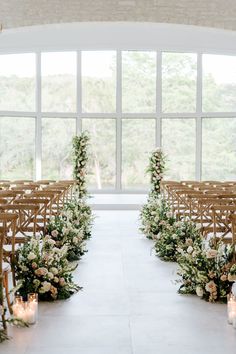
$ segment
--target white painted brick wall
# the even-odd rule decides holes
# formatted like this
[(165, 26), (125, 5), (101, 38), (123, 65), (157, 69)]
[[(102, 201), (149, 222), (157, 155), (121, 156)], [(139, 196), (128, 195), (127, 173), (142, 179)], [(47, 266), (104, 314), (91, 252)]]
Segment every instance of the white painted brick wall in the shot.
[(91, 21), (124, 21), (157, 22), (181, 24), (187, 24), (236, 30), (236, 0), (0, 0), (0, 22), (4, 28), (9, 28), (34, 25), (42, 24)]

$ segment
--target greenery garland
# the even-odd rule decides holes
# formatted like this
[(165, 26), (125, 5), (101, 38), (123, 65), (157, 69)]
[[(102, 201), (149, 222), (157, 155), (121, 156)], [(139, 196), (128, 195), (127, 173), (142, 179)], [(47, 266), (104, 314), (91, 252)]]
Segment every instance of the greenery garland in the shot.
[(152, 198), (157, 198), (160, 194), (161, 187), (161, 183), (165, 169), (165, 157), (162, 151), (162, 149), (158, 148), (154, 151), (153, 151), (150, 157), (148, 166), (147, 171), (150, 175), (151, 189), (149, 195)]
[(79, 135), (74, 137), (73, 140), (73, 162), (74, 166), (73, 171), (73, 176), (76, 181), (76, 190), (80, 199), (87, 195), (86, 180), (87, 166), (88, 158), (88, 150), (89, 140), (90, 140), (88, 132), (84, 131), (86, 132), (83, 132)]

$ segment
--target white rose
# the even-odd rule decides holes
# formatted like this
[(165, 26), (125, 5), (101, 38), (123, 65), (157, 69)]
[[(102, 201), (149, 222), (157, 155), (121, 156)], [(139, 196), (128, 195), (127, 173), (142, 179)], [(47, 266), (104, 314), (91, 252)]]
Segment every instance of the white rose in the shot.
[(53, 230), (51, 233), (51, 234), (53, 237), (57, 237), (58, 235), (58, 231), (57, 230)]
[(58, 269), (56, 267), (52, 267), (51, 269), (50, 267), (50, 272), (55, 275), (59, 274), (58, 273)]
[(36, 257), (35, 253), (31, 252), (29, 253), (27, 258), (29, 259), (27, 260), (32, 260), (36, 258)]
[(42, 289), (43, 287), (44, 292), (46, 292), (50, 291), (51, 287), (51, 283), (46, 281), (45, 280), (42, 284)]
[(204, 293), (202, 288), (199, 286), (196, 287), (196, 292), (197, 296), (202, 297)]
[(47, 276), (49, 280), (53, 279), (54, 277), (53, 273), (49, 272), (48, 272)]

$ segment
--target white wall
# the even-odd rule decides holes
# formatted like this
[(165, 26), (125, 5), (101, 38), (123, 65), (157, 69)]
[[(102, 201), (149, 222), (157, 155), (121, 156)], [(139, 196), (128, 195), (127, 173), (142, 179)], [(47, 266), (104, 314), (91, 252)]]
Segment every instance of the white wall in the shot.
[(73, 24), (64, 24), (37, 26), (6, 30), (0, 34), (0, 52), (32, 51), (36, 50), (95, 49), (149, 49), (194, 51), (228, 53), (236, 54), (236, 32), (191, 26), (177, 25), (146, 23), (75, 23)]

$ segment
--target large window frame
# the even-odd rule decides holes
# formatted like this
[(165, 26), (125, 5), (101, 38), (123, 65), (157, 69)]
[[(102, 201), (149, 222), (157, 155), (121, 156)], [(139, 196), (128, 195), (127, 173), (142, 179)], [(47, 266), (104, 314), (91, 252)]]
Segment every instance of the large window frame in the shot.
[[(146, 190), (134, 190), (122, 189), (121, 177), (122, 165), (122, 119), (128, 118), (135, 119), (151, 118), (156, 120), (156, 127), (155, 142), (156, 146), (161, 146), (161, 130), (162, 120), (169, 119), (191, 118), (196, 120), (196, 133), (195, 180), (201, 180), (202, 158), (202, 120), (205, 118), (236, 118), (236, 112), (204, 112), (202, 109), (202, 80), (203, 82), (202, 58), (204, 54), (227, 55), (235, 55), (235, 53), (224, 51), (204, 51), (178, 49), (174, 50), (162, 50), (154, 48), (136, 49), (129, 49), (140, 51), (150, 51), (156, 53), (156, 111), (153, 113), (122, 113), (122, 51), (127, 51), (127, 48), (122, 49), (108, 48), (102, 50), (107, 51), (116, 51), (116, 75), (117, 79), (116, 84), (116, 113), (83, 113), (81, 104), (82, 94), (81, 55), (82, 51), (102, 51), (98, 48), (90, 49), (77, 49), (73, 48), (61, 50), (57, 48), (52, 50), (31, 50), (8, 52), (1, 52), (0, 54), (34, 53), (36, 62), (36, 108), (35, 112), (12, 111), (0, 111), (0, 117), (29, 117), (36, 118), (35, 143), (35, 179), (41, 179), (42, 139), (42, 118), (72, 118), (76, 119), (76, 133), (80, 133), (82, 128), (82, 119), (100, 118), (104, 119), (108, 118), (112, 118), (116, 120), (116, 180), (115, 189), (90, 190), (91, 192), (102, 193), (146, 193)], [(72, 51), (76, 53), (77, 72), (76, 79), (76, 95), (77, 101), (76, 108), (76, 112), (72, 113), (54, 112), (42, 112), (41, 107), (41, 53), (50, 52), (59, 52), (63, 52)], [(197, 55), (197, 77), (196, 100), (196, 112), (192, 113), (162, 113), (162, 102), (162, 52), (188, 53), (192, 53)]]

